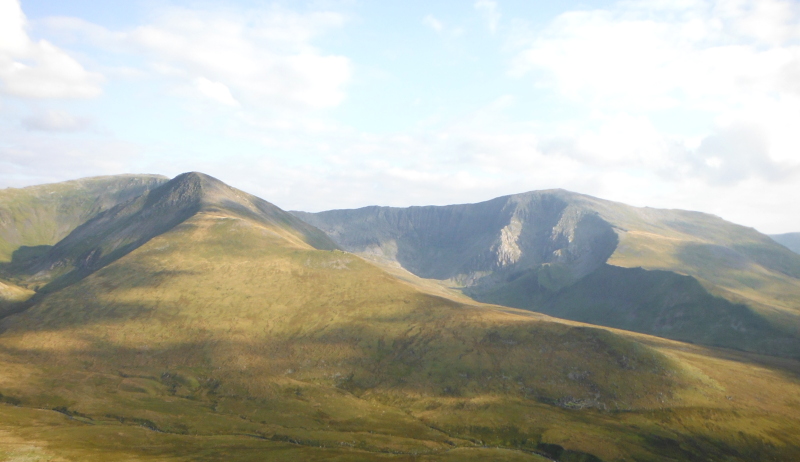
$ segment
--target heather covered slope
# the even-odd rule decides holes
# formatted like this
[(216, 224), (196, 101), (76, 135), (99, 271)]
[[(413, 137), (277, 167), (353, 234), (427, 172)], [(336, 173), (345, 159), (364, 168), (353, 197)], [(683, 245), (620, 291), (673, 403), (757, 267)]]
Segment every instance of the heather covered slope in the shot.
[[(371, 207), (315, 213), (294, 212), (300, 217), (323, 230), (342, 247), (370, 258), (396, 262), (418, 276), (449, 281), (477, 300), (544, 312), (552, 315), (673, 338), (786, 356), (797, 356), (800, 345), (800, 257), (756, 231), (703, 213), (634, 207), (560, 190), (549, 190), (508, 196), (477, 204), (409, 208)], [(652, 271), (644, 276), (637, 268)], [(613, 276), (614, 284), (602, 283)]]
[[(796, 362), (754, 358), (560, 321), (534, 313), (459, 302), (423, 293), (354, 255), (334, 249), (325, 237), (304, 225), (297, 226), (278, 209), (253, 214), (246, 196), (230, 196), (224, 186), (200, 175), (188, 175), (170, 186), (174, 192), (200, 181), (200, 206), (183, 220), (67, 286), (42, 295), (25, 312), (0, 320), (0, 440), (1, 457), (77, 460), (543, 460), (541, 455), (560, 460), (719, 460), (790, 459), (799, 455)], [(102, 237), (90, 232), (86, 238), (100, 247), (137, 234), (130, 223)], [(155, 200), (137, 209), (140, 224), (148, 209), (164, 202)], [(181, 209), (181, 201), (167, 201), (169, 210)]]

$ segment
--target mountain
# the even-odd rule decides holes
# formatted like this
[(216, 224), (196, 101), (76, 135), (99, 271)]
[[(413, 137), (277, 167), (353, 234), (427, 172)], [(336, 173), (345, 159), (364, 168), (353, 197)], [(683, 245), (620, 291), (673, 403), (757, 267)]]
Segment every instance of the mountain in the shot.
[(121, 175), (117, 176), (97, 177), (52, 184), (28, 187), (19, 189), (11, 188), (0, 190), (0, 277), (31, 258), (38, 256), (72, 232), (75, 228), (94, 216), (119, 204), (134, 198), (167, 181), (167, 178), (156, 175)]
[(800, 233), (787, 233), (783, 234), (769, 235), (772, 239), (796, 253), (800, 253)]
[(416, 276), (446, 281), (476, 300), (538, 311), (560, 317), (641, 332), (676, 339), (786, 356), (798, 356), (800, 344), (800, 257), (753, 229), (736, 225), (711, 215), (694, 212), (633, 207), (561, 190), (547, 190), (507, 196), (476, 204), (400, 208), (380, 207), (295, 214), (323, 231), (346, 250), (385, 262), (396, 262)]
[(49, 283), (42, 287), (45, 292), (67, 285), (114, 261), (200, 212), (213, 214), (224, 212), (226, 217), (244, 218), (265, 225), (288, 239), (300, 239), (313, 243), (320, 248), (332, 249), (337, 247), (323, 233), (263, 200), (230, 187), (204, 174), (192, 172), (181, 175), (170, 181), (96, 215), (76, 228), (62, 240), (42, 254), (31, 258), (16, 267), (16, 276), (26, 275), (25, 282)]
[(44, 284), (21, 312), (0, 318), (0, 460), (122, 460), (155, 461), (354, 460), (437, 461), (788, 460), (799, 458), (800, 362), (715, 349), (562, 320), (527, 311), (462, 301), (411, 279), (402, 280), (359, 256), (342, 251), (326, 234), (273, 205), (202, 174), (188, 172), (90, 218), (14, 276), (20, 279), (37, 278)]

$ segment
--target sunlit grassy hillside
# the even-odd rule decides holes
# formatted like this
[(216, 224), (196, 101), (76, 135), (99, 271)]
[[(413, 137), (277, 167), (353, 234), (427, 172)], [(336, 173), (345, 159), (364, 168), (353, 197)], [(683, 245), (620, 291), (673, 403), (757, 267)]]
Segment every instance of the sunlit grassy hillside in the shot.
[(352, 254), (334, 249), (325, 236), (282, 212), (205, 177), (193, 175), (180, 178), (130, 213), (139, 219), (126, 221), (125, 214), (107, 215), (112, 233), (87, 233), (94, 248), (109, 249), (136, 234), (156, 203), (171, 210), (187, 194), (199, 199), (197, 207), (181, 221), (63, 287), (40, 296), (25, 312), (0, 320), (0, 460), (127, 460), (170, 461), (207, 460), (544, 460), (791, 460), (800, 456), (800, 385), (797, 362), (741, 355), (562, 321), (530, 312), (460, 302), (426, 293)]
[(0, 318), (14, 311), (26, 301), (34, 295), (33, 291), (16, 285), (8, 281), (0, 280)]

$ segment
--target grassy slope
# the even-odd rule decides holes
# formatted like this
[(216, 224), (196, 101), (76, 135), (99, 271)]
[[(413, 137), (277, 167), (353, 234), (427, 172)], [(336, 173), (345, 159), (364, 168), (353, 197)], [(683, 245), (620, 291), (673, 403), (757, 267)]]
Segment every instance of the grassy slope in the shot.
[(0, 303), (5, 302), (14, 302), (23, 301), (29, 298), (33, 293), (33, 291), (24, 288), (7, 281), (0, 280)]
[(56, 457), (66, 460), (465, 460), (541, 460), (531, 450), (574, 461), (588, 452), (607, 460), (686, 460), (776, 458), (787, 460), (800, 455), (797, 375), (786, 370), (797, 364), (764, 365), (764, 359), (730, 356), (647, 337), (635, 337), (553, 320), (532, 313), (463, 304), (421, 293), (355, 256), (338, 251), (318, 250), (282, 227), (218, 208), (204, 210), (72, 286), (49, 295), (28, 311), (0, 322), (0, 391), (7, 406), (0, 405), (0, 453), (7, 457)]
[(793, 336), (800, 336), (800, 257), (754, 229), (732, 224), (712, 215), (685, 211), (636, 208), (590, 198), (586, 198), (604, 219), (617, 226), (620, 237), (620, 244), (607, 263), (628, 268), (639, 267), (655, 270), (666, 270), (695, 277), (713, 293), (736, 303), (745, 303), (774, 326)]
[(800, 354), (800, 342), (773, 326), (745, 305), (732, 303), (723, 298), (712, 295), (694, 278), (667, 271), (627, 268), (605, 265), (572, 285), (556, 291), (549, 291), (542, 283), (542, 272), (526, 274), (493, 292), (477, 294), (476, 298), (483, 299), (508, 306), (527, 307), (534, 305), (537, 311), (568, 319), (644, 333), (685, 341), (709, 345), (723, 346), (781, 356), (796, 357)]
[(8, 281), (0, 280), (0, 318), (4, 317), (6, 314), (16, 310), (26, 301), (34, 295), (34, 291), (16, 285)]
[(0, 191), (0, 267), (6, 275), (13, 275), (16, 265), (12, 265), (12, 260), (17, 263), (42, 254), (65, 237), (81, 224), (101, 212), (137, 196), (150, 189), (168, 180), (164, 177), (153, 175), (120, 175), (107, 177), (98, 177), (18, 189), (8, 188)]

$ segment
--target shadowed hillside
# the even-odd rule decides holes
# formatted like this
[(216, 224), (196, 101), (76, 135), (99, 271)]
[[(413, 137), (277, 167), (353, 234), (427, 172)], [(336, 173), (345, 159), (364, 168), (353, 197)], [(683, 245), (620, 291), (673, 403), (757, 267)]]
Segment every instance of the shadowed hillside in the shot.
[[(622, 328), (678, 339), (780, 355), (797, 356), (800, 346), (800, 257), (753, 229), (732, 224), (711, 215), (694, 212), (633, 207), (561, 190), (548, 190), (508, 196), (477, 204), (402, 208), (380, 207), (295, 214), (321, 229), (345, 249), (383, 261), (395, 261), (417, 276), (448, 281), (476, 300), (535, 310), (565, 318)], [(610, 265), (631, 270), (614, 270)], [(636, 268), (652, 271), (646, 275)]]
[(272, 460), (532, 460), (589, 461), (638, 460), (789, 460), (800, 456), (797, 413), (800, 367), (795, 361), (749, 356), (557, 320), (535, 313), (478, 304), (467, 304), (422, 292), (359, 257), (337, 249), (325, 235), (274, 206), (200, 174), (184, 174), (137, 199), (98, 215), (53, 247), (48, 257), (78, 271), (87, 248), (101, 255), (88, 272), (42, 292), (25, 311), (0, 321), (0, 458), (27, 460), (253, 461)]

